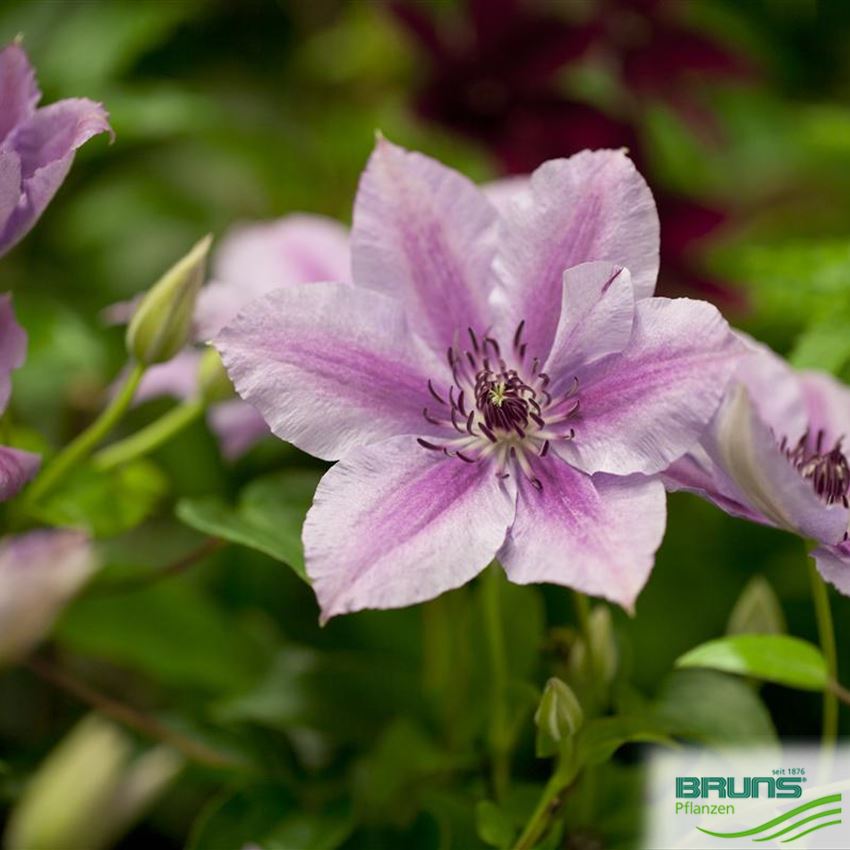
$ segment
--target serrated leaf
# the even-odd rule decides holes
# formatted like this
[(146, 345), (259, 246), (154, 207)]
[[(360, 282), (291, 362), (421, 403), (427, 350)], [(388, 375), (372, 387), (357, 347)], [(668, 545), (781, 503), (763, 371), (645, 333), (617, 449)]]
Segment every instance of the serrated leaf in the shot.
[(231, 507), (218, 498), (184, 499), (177, 504), (177, 516), (186, 524), (207, 534), (260, 551), (290, 566), (299, 577), (307, 581), (301, 539), (301, 528), (321, 473), (308, 470), (295, 470), (276, 474), (252, 482), (242, 491), (237, 507)]
[(677, 660), (676, 666), (680, 668), (706, 668), (753, 677), (803, 690), (819, 691), (825, 689), (828, 683), (828, 674), (826, 662), (820, 650), (812, 644), (794, 637), (779, 635), (741, 635), (711, 641), (691, 650)]

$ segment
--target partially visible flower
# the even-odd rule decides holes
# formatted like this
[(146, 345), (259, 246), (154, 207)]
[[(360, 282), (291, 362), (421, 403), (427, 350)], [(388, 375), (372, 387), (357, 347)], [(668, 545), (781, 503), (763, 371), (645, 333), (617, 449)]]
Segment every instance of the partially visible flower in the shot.
[(845, 444), (850, 432), (850, 389), (828, 375), (812, 372), (796, 372), (767, 349), (756, 345), (744, 361), (728, 394), (700, 445), (671, 467), (665, 477), (669, 489), (696, 492), (731, 514), (796, 533), (820, 544), (813, 554), (821, 574), (842, 592), (850, 596), (850, 546), (847, 529), (850, 518), (850, 445)]
[(111, 847), (166, 789), (182, 768), (183, 760), (175, 751), (162, 744), (139, 754), (131, 737), (115, 724), (98, 714), (90, 714), (82, 719), (47, 757), (28, 784), (8, 820), (4, 840), (6, 850), (66, 850), (71, 847), (92, 850)]
[[(0, 416), (4, 413), (8, 404), (11, 392), (11, 372), (23, 364), (26, 355), (27, 339), (26, 334), (16, 320), (12, 305), (11, 294), (0, 295)], [(35, 454), (11, 447), (0, 445), (0, 502), (5, 501), (14, 496), (36, 473), (40, 464), (40, 458)]]
[[(277, 287), (319, 281), (345, 281), (351, 277), (347, 229), (334, 220), (317, 215), (295, 214), (274, 221), (245, 225), (235, 229), (221, 241), (214, 255), (211, 281), (201, 289), (197, 300), (193, 337), (200, 342), (208, 341), (251, 300)], [(265, 422), (252, 406), (237, 398), (212, 403), (208, 413), (210, 425), (217, 435), (225, 457), (237, 458), (270, 432)], [(137, 403), (165, 395), (185, 399), (198, 395), (202, 350), (189, 346), (170, 361), (148, 370), (136, 396)], [(133, 309), (132, 303), (110, 307), (108, 319), (125, 322)]]
[(35, 74), (21, 45), (13, 42), (0, 51), (0, 256), (11, 249), (34, 225), (64, 180), (71, 166), (76, 149), (97, 134), (111, 131), (103, 105), (84, 98), (65, 99), (45, 107), (36, 108), (41, 95), (35, 80)]
[(307, 570), (326, 619), (348, 611), (401, 606), (423, 601), (470, 580), (496, 556), (514, 583), (553, 582), (607, 598), (631, 609), (651, 569), (666, 521), (663, 488), (655, 476), (690, 448), (713, 415), (737, 363), (740, 345), (714, 306), (701, 302), (652, 298), (658, 269), (658, 220), (648, 188), (623, 151), (595, 151), (544, 163), (529, 180), (495, 188), (496, 206), (468, 179), (437, 162), (380, 139), (358, 187), (352, 236), (353, 286), (328, 283), (280, 289), (251, 303), (214, 341), (238, 392), (262, 413), (276, 435), (323, 459), (339, 460), (318, 486), (303, 532)]
[(27, 653), (49, 632), (57, 615), (94, 572), (97, 564), (89, 539), (82, 531), (54, 530), (33, 531), (22, 535), (5, 537), (0, 542), (0, 663), (8, 663)]

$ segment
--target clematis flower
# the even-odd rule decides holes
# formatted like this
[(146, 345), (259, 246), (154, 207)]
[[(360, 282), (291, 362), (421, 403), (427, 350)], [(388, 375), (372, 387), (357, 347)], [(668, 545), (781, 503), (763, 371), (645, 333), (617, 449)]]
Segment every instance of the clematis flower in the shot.
[(691, 447), (715, 411), (738, 358), (739, 344), (714, 306), (702, 302), (652, 298), (658, 267), (658, 222), (650, 191), (623, 151), (597, 151), (543, 164), (528, 182), (499, 187), (496, 208), (472, 182), (436, 161), (380, 139), (358, 186), (352, 234), (353, 286), (330, 282), (280, 289), (251, 303), (214, 340), (237, 391), (260, 411), (277, 436), (320, 458), (339, 461), (321, 480), (303, 530), (307, 569), (325, 619), (358, 609), (399, 607), (428, 599), (468, 581), (497, 556), (512, 582), (555, 582), (632, 607), (650, 571), (665, 526), (665, 498), (656, 475)]
[[(0, 414), (4, 413), (8, 404), (11, 392), (11, 372), (21, 366), (25, 358), (27, 342), (26, 334), (16, 320), (12, 306), (11, 294), (0, 295)], [(0, 445), (0, 502), (10, 499), (34, 476), (40, 466), (40, 458), (35, 454), (11, 447)]]
[(84, 98), (67, 99), (37, 109), (41, 94), (36, 84), (34, 71), (19, 43), (12, 43), (0, 51), (0, 255), (6, 254), (33, 226), (65, 179), (73, 161), (76, 149), (97, 134), (111, 131), (103, 105)]
[[(347, 229), (337, 221), (317, 215), (293, 214), (274, 221), (240, 226), (223, 239), (215, 255), (211, 281), (201, 291), (197, 300), (195, 337), (201, 342), (210, 339), (251, 300), (277, 287), (294, 285), (317, 280), (349, 280), (350, 262)], [(212, 405), (208, 413), (210, 425), (218, 437), (225, 456), (232, 459), (241, 455), (269, 432), (264, 420), (251, 406), (239, 399), (230, 399)], [(202, 351), (196, 348), (188, 348), (170, 361), (148, 370), (136, 397), (137, 403), (165, 395), (189, 399), (198, 392), (198, 373)], [(126, 322), (133, 311), (132, 305), (125, 304), (110, 308), (109, 319)]]
[(47, 634), (60, 610), (82, 586), (95, 570), (96, 563), (89, 539), (83, 532), (53, 529), (36, 531), (0, 540), (0, 663), (16, 659), (27, 652)]
[(795, 533), (820, 543), (813, 555), (822, 576), (843, 593), (850, 595), (850, 544), (848, 540), (850, 469), (846, 439), (850, 434), (850, 389), (826, 374), (795, 371), (765, 347), (751, 344), (751, 353), (744, 359), (724, 401), (699, 445), (671, 467), (664, 477), (669, 489), (693, 492), (708, 499), (732, 515)]

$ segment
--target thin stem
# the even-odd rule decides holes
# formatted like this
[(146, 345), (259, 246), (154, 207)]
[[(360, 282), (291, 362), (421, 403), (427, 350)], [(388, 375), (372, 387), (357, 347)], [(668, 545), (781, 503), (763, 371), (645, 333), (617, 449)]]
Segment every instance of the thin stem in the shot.
[(590, 617), (591, 611), (589, 598), (578, 591), (574, 591), (573, 593), (578, 624), (581, 635), (584, 639), (589, 652), (591, 645), (590, 636)]
[[(826, 662), (828, 676), (831, 681), (837, 681), (837, 654), (835, 636), (827, 586), (820, 576), (812, 560), (809, 560), (808, 564), (812, 595), (816, 616), (820, 645)], [(834, 690), (828, 688), (824, 691), (823, 712), (822, 742), (825, 749), (832, 749), (837, 741), (838, 731), (838, 700)]]
[(510, 769), (509, 762), (509, 736), (506, 699), (507, 668), (501, 608), (501, 578), (499, 568), (496, 564), (490, 566), (483, 577), (483, 591), (485, 622), (490, 660), (490, 668), (492, 690), (489, 738), (491, 752), (493, 793), (496, 800), (501, 800), (507, 789)]
[(161, 723), (156, 719), (101, 693), (53, 665), (42, 657), (34, 656), (27, 660), (26, 666), (41, 678), (109, 717), (149, 738), (169, 745), (194, 762), (213, 768), (239, 768), (245, 766), (231, 758), (215, 751), (201, 743), (186, 737)]
[(827, 687), (841, 702), (849, 706), (850, 706), (850, 690), (844, 687), (836, 681), (830, 681)]
[(158, 582), (182, 573), (197, 563), (228, 545), (227, 541), (213, 537), (208, 539), (191, 551), (164, 567), (148, 574), (93, 585), (88, 592), (92, 594), (103, 594), (120, 593), (148, 587)]
[(545, 787), (540, 799), (525, 828), (514, 846), (514, 850), (532, 850), (544, 836), (550, 827), (553, 818), (562, 806), (563, 796), (570, 783), (570, 777), (564, 772), (559, 770), (554, 773)]
[(203, 415), (205, 407), (200, 399), (192, 399), (175, 406), (161, 417), (130, 436), (99, 451), (93, 458), (95, 465), (102, 470), (111, 469), (148, 454), (168, 441)]
[(52, 490), (56, 488), (77, 464), (84, 460), (115, 426), (128, 409), (144, 374), (146, 367), (141, 364), (134, 364), (125, 379), (118, 392), (94, 422), (66, 446), (44, 469), (31, 486), (26, 498), (29, 504), (33, 504), (42, 499)]

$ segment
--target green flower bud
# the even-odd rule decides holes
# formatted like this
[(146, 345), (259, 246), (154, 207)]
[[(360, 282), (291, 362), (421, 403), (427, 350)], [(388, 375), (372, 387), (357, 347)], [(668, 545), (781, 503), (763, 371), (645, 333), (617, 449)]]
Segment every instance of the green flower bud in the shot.
[(166, 272), (154, 286), (144, 295), (129, 324), (126, 337), (128, 351), (135, 360), (147, 366), (168, 361), (178, 353), (191, 339), (193, 317), (197, 295), (204, 281), (206, 261), (212, 239), (210, 234), (198, 242), (191, 251)]
[(584, 714), (578, 699), (570, 687), (560, 679), (552, 677), (548, 680), (534, 718), (538, 730), (537, 741), (537, 755), (543, 757), (553, 755), (558, 752), (565, 752), (571, 749), (573, 739), (583, 724)]
[(210, 346), (203, 352), (198, 371), (198, 386), (201, 397), (206, 404), (210, 404), (230, 399), (236, 395), (231, 381), (225, 370), (219, 354), (217, 350)]
[(168, 747), (158, 746), (137, 757), (133, 740), (114, 724), (97, 714), (91, 714), (83, 719), (48, 756), (29, 783), (10, 816), (3, 844), (9, 850), (65, 850), (70, 847), (97, 850), (112, 845), (143, 812), (174, 778), (183, 765), (183, 759)]

